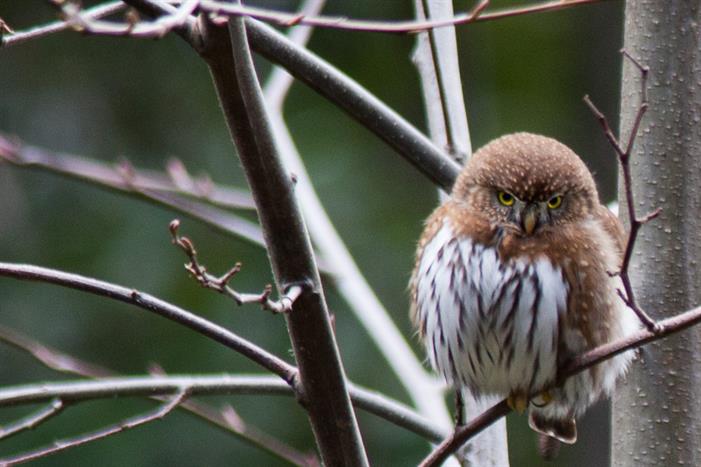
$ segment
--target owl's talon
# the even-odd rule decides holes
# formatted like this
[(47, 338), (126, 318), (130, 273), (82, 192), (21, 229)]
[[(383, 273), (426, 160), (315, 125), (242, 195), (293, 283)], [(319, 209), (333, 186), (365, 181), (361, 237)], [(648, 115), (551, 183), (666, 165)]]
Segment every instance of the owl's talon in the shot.
[(508, 396), (507, 401), (507, 405), (513, 410), (519, 414), (523, 414), (527, 407), (528, 403), (528, 399), (526, 395), (513, 393)]
[(534, 398), (531, 402), (535, 407), (541, 408), (547, 406), (553, 399), (553, 397), (549, 390), (545, 390), (536, 397), (538, 398)]

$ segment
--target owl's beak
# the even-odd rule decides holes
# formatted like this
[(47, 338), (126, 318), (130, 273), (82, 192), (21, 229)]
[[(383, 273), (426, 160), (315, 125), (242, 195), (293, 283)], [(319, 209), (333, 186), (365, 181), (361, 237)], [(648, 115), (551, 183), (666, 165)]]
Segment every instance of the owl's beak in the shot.
[(528, 205), (523, 211), (521, 218), (522, 229), (527, 235), (531, 235), (534, 231), (538, 224), (539, 214), (537, 210), (535, 205)]

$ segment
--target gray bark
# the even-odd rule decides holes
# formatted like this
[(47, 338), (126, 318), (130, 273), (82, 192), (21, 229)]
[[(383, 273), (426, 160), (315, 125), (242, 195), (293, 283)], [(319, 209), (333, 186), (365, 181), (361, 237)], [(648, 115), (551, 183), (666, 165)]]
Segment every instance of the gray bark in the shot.
[[(630, 269), (631, 277), (640, 305), (657, 319), (683, 311), (701, 303), (701, 281), (698, 265), (701, 255), (701, 221), (696, 211), (701, 205), (701, 60), (699, 25), (701, 9), (698, 1), (682, 0), (628, 0), (626, 4), (624, 48), (651, 68), (648, 83), (649, 110), (642, 125), (631, 161), (637, 211), (642, 215), (658, 206), (663, 208), (661, 216), (641, 229)], [(614, 398), (612, 463), (616, 466), (671, 465), (701, 465), (701, 328), (695, 327), (683, 333), (657, 341), (646, 347)], [(631, 127), (641, 97), (638, 70), (626, 62), (623, 70), (621, 124), (624, 136)]]

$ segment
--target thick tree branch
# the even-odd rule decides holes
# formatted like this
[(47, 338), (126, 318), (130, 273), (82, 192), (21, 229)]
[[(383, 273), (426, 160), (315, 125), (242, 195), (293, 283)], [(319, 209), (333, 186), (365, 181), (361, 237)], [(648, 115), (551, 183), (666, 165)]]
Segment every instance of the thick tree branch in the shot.
[[(446, 191), (450, 190), (460, 168), (449, 156), (432, 144), (428, 138), (385, 104), (352, 79), (319, 57), (304, 48), (297, 45), (272, 28), (248, 17), (245, 22), (247, 35), (253, 50), (286, 69), (292, 75), (334, 103), (388, 144), (431, 180)], [(123, 0), (146, 15), (172, 14), (175, 8), (166, 3), (153, 0)], [(175, 30), (199, 53), (205, 53), (200, 29), (191, 23)]]
[(289, 332), (299, 369), (305, 400), (314, 402), (306, 406), (323, 462), (329, 465), (367, 465), (367, 460), (346, 387), (345, 377), (331, 327), (320, 281), (309, 239), (293, 194), (293, 181), (280, 162), (250, 54), (244, 21), (240, 18), (230, 19), (228, 30), (217, 27), (203, 18), (204, 48), (201, 53), (209, 66), (225, 116), (258, 209), (259, 216), (279, 292), (284, 295), (293, 286), (302, 286), (303, 290), (286, 317)]

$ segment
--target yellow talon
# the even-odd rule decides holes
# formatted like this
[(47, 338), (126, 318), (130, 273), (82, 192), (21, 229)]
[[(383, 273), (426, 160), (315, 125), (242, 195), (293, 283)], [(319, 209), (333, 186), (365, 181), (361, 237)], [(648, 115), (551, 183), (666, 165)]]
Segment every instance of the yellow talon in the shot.
[(513, 393), (508, 396), (507, 401), (508, 406), (513, 410), (519, 414), (523, 414), (526, 409), (528, 404), (528, 400), (527, 396), (521, 393)]
[(531, 401), (533, 405), (540, 408), (545, 406), (552, 402), (553, 398), (552, 394), (547, 390), (545, 390), (537, 396), (537, 398)]

